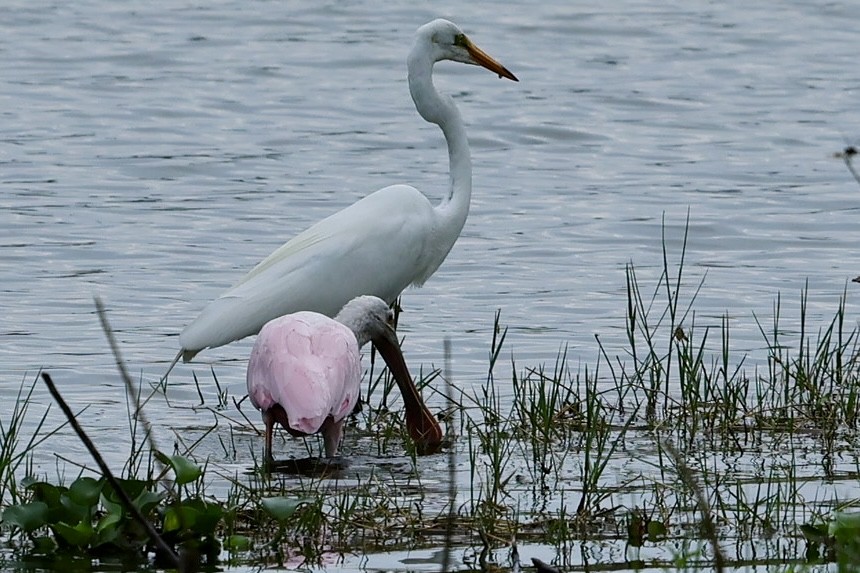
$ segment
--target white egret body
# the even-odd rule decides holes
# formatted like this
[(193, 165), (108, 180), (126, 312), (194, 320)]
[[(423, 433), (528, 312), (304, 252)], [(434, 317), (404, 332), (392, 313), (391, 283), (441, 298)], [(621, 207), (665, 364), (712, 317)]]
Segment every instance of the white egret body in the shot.
[(403, 185), (385, 187), (317, 223), (282, 246), (261, 262), (234, 286), (204, 308), (198, 317), (184, 329), (179, 338), (181, 349), (167, 373), (180, 358), (188, 361), (204, 348), (217, 347), (256, 333), (269, 319), (303, 310), (333, 316), (349, 301), (359, 295), (374, 295), (390, 303), (409, 285), (421, 285), (437, 270), (458, 238), (468, 214), (471, 194), (471, 162), (468, 141), (461, 117), (452, 99), (436, 90), (432, 81), (433, 64), (446, 60), (482, 66), (508, 79), (519, 81), (512, 73), (476, 47), (458, 27), (449, 21), (438, 19), (418, 28), (414, 45), (407, 59), (409, 89), (417, 110), (426, 121), (439, 125), (447, 142), (450, 172), (450, 190), (435, 208), (415, 187)]

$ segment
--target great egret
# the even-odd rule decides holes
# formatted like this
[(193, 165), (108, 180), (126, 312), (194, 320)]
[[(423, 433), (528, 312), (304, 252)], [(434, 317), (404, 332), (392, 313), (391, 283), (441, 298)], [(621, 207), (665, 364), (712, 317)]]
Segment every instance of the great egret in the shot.
[(422, 118), (440, 127), (446, 140), (449, 154), (450, 186), (447, 194), (435, 208), (424, 195), (412, 186), (396, 185), (383, 188), (319, 222), (295, 237), (268, 256), (235, 285), (209, 304), (179, 335), (180, 350), (162, 379), (166, 377), (180, 358), (187, 362), (204, 348), (217, 347), (256, 333), (268, 320), (288, 313), (305, 310), (332, 316), (348, 301), (358, 295), (374, 295), (390, 303), (410, 284), (420, 286), (431, 276), (444, 260), (460, 234), (468, 214), (471, 194), (471, 162), (467, 135), (459, 112), (451, 97), (438, 93), (431, 80), (435, 62), (447, 60), (482, 66), (505, 78), (518, 81), (510, 71), (481, 50), (452, 22), (437, 19), (419, 28), (407, 60), (409, 89), (416, 108)]
[(327, 457), (335, 457), (342, 436), (344, 419), (352, 412), (360, 393), (361, 369), (359, 349), (371, 340), (386, 362), (402, 393), (406, 412), (406, 425), (419, 453), (434, 453), (442, 442), (442, 433), (437, 421), (426, 407), (412, 380), (401, 352), (393, 326), (393, 312), (385, 301), (373, 296), (360, 296), (347, 303), (334, 320), (318, 313), (303, 311), (276, 318), (263, 326), (255, 342), (247, 367), (247, 387), (250, 400), (261, 411), (265, 425), (265, 460), (272, 464), (272, 428), (277, 421), (292, 435), (299, 436), (323, 433)]

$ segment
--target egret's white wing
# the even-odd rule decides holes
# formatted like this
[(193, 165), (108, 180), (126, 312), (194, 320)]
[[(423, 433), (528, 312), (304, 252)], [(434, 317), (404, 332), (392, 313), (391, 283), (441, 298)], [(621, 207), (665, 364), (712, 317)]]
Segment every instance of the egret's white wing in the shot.
[(390, 302), (411, 283), (432, 273), (436, 264), (428, 252), (435, 231), (436, 215), (427, 198), (411, 186), (397, 185), (382, 189), (314, 225), (285, 244), (262, 261), (234, 286), (208, 305), (180, 335), (180, 344), (190, 355), (206, 347), (216, 347), (258, 332), (265, 323), (276, 317), (303, 310), (334, 316), (349, 300), (359, 295), (374, 295)]

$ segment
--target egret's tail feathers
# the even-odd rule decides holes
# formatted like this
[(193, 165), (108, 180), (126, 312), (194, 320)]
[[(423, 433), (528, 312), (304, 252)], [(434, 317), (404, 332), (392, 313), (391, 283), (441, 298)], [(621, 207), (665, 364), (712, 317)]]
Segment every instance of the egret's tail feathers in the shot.
[(183, 363), (190, 362), (200, 351), (200, 349), (196, 350), (182, 349), (180, 352), (182, 359)]

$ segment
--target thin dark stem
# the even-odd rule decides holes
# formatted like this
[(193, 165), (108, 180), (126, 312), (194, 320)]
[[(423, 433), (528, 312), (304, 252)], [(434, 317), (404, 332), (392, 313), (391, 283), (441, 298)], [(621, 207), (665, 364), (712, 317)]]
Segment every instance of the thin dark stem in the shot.
[[(120, 352), (119, 346), (114, 335), (112, 327), (108, 321), (105, 307), (100, 297), (93, 297), (101, 325), (109, 344), (121, 377), (125, 385), (127, 393), (134, 404), (134, 412), (135, 418), (139, 419), (143, 425), (145, 430), (145, 436), (152, 451), (159, 451), (155, 442), (151, 426), (143, 410), (143, 405), (140, 401), (139, 393), (135, 391), (134, 384), (129, 374)], [(159, 470), (163, 473), (164, 469), (163, 464), (156, 458), (155, 463), (159, 465)]]
[(184, 567), (179, 557), (163, 539), (151, 523), (143, 516), (116, 479), (93, 443), (78, 423), (73, 413), (58, 391), (48, 373), (42, 371), (42, 378), (52, 396), (67, 418), (70, 424), (92, 456), (99, 467), (103, 475), (110, 484), (125, 507), (136, 521), (145, 529), (152, 540), (169, 558), (174, 567), (182, 571)]
[(856, 147), (850, 146), (844, 149), (842, 153), (837, 153), (836, 156), (842, 158), (850, 172), (857, 182), (860, 183), (860, 175), (856, 170), (853, 165), (853, 159), (858, 153)]
[(849, 170), (857, 182), (860, 183), (860, 176), (854, 167), (852, 162), (852, 158), (846, 155), (844, 160)]
[(662, 447), (674, 461), (679, 476), (684, 484), (693, 494), (702, 517), (702, 528), (705, 538), (711, 543), (714, 554), (714, 569), (716, 573), (723, 573), (724, 569), (725, 559), (720, 546), (712, 516), (710, 506), (692, 471), (686, 464), (676, 449), (669, 442), (663, 441)]
[[(446, 522), (444, 550), (441, 569), (441, 573), (448, 573), (450, 569), (454, 527), (455, 505), (457, 492), (456, 477), (456, 445), (453, 427), (453, 413), (447, 424), (447, 430), (449, 441), (448, 464), (448, 494), (449, 508)], [(447, 407), (452, 409), (455, 403), (453, 399), (453, 386), (451, 374), (451, 345), (450, 338), (446, 337), (443, 344), (443, 349), (445, 368), (445, 376)]]

